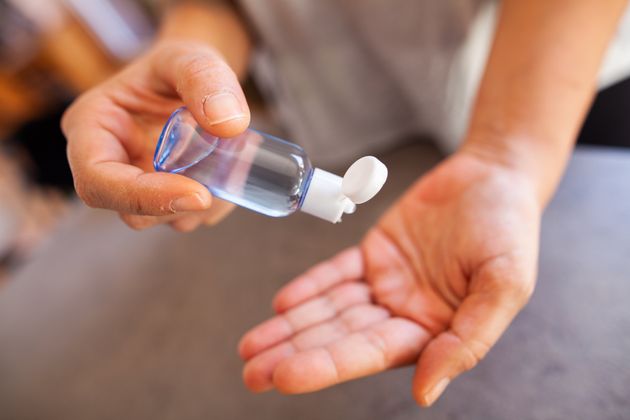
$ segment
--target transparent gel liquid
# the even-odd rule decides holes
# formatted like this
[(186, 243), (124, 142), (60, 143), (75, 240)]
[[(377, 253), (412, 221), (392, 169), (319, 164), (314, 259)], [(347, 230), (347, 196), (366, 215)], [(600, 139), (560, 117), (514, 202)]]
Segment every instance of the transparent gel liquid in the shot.
[(202, 130), (187, 109), (181, 108), (171, 116), (160, 137), (154, 160), (155, 169), (159, 171), (182, 174), (203, 184), (215, 196), (266, 215), (276, 217), (286, 216), (298, 210), (311, 178), (313, 169), (303, 149), (296, 145), (266, 134), (250, 129), (237, 137), (226, 139), (216, 137)]

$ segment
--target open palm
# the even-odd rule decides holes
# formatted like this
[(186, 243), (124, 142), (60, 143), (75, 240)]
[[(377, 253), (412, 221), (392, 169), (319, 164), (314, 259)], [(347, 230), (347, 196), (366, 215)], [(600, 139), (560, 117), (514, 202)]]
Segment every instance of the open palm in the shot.
[(528, 184), (515, 173), (463, 153), (454, 156), (416, 183), (368, 233), (359, 246), (346, 250), (306, 272), (280, 290), (273, 302), (277, 315), (256, 327), (243, 337), (239, 351), (245, 360), (244, 381), (251, 390), (262, 391), (275, 387), (285, 393), (309, 392), (395, 367), (418, 362), (412, 391), (420, 404), (429, 405), (438, 397), (452, 378), (475, 365), (496, 341), (530, 296), (535, 280), (540, 209)]

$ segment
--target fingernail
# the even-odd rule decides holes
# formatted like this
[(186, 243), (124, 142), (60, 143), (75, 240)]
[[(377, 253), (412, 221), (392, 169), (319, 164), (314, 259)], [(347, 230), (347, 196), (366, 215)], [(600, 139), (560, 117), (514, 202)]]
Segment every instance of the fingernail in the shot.
[(211, 96), (205, 97), (203, 105), (205, 115), (211, 125), (219, 124), (236, 119), (244, 118), (245, 114), (242, 109), (241, 105), (235, 95), (229, 92), (224, 92)]
[(174, 200), (170, 203), (170, 208), (173, 213), (180, 212), (195, 211), (204, 210), (209, 207), (207, 200), (203, 199), (199, 193), (194, 193), (194, 194), (178, 198)]
[(424, 395), (425, 404), (428, 406), (433, 404), (440, 396), (444, 391), (451, 381), (447, 378), (444, 378), (437, 382), (437, 383), (431, 390)]

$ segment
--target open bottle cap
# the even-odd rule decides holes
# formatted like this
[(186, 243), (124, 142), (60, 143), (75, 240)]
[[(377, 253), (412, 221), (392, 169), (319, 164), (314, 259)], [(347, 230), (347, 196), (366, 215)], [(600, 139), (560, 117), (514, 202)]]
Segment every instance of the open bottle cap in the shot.
[(382, 188), (388, 176), (388, 170), (386, 166), (376, 158), (372, 156), (366, 156), (353, 163), (346, 172), (343, 178), (342, 185), (342, 190), (343, 194), (356, 204), (361, 204), (366, 202), (373, 198)]
[(301, 207), (302, 211), (334, 223), (340, 222), (343, 214), (353, 213), (356, 209), (356, 204), (362, 204), (374, 197), (381, 189), (387, 178), (388, 171), (385, 165), (373, 156), (366, 156), (354, 162), (346, 172), (343, 178), (318, 168), (315, 169)]

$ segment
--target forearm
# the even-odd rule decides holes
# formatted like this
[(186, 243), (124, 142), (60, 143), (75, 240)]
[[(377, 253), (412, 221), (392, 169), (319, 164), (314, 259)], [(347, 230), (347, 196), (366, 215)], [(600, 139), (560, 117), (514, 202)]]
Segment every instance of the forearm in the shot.
[(603, 55), (626, 4), (626, 0), (527, 0), (504, 0), (493, 46), (479, 90), (463, 150), (474, 153), (483, 158), (524, 172), (532, 181), (543, 207), (549, 200), (559, 181), (586, 112), (595, 93), (597, 75)]
[(245, 77), (251, 50), (251, 40), (245, 26), (237, 12), (228, 4), (224, 2), (217, 2), (205, 4), (190, 2), (182, 2), (171, 7), (165, 15), (159, 35), (159, 40), (191, 40), (204, 42), (214, 47), (224, 56), (226, 61), (241, 80)]

